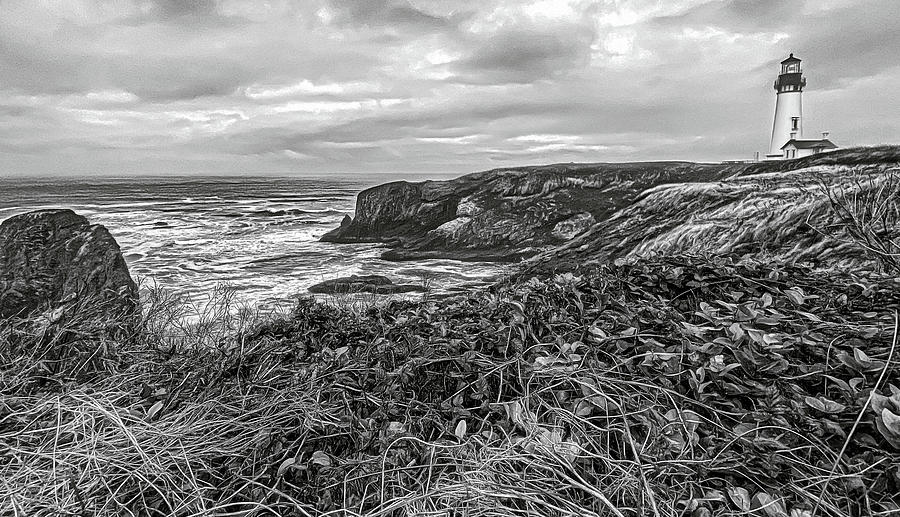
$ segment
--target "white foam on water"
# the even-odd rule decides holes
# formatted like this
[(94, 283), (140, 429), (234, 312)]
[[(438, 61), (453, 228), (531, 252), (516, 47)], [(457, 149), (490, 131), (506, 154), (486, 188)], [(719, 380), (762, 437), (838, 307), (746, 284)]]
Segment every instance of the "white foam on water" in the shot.
[[(339, 244), (319, 242), (320, 236), (339, 225), (344, 214), (354, 213), (356, 193), (371, 184), (331, 183), (326, 180), (294, 179), (262, 180), (258, 178), (221, 182), (182, 178), (131, 184), (122, 181), (105, 184), (99, 181), (73, 188), (63, 183), (33, 187), (21, 200), (2, 197), (7, 191), (0, 180), (0, 218), (40, 208), (72, 208), (94, 223), (105, 225), (117, 240), (132, 274), (147, 285), (154, 284), (201, 301), (222, 284), (232, 286), (237, 301), (269, 307), (291, 305), (298, 295), (306, 295), (309, 286), (328, 279), (356, 274), (385, 274), (399, 283), (418, 283), (427, 277), (438, 290), (494, 275), (499, 269), (496, 265), (439, 260), (392, 263), (378, 258), (385, 248), (376, 244)], [(53, 204), (40, 200), (52, 198)]]

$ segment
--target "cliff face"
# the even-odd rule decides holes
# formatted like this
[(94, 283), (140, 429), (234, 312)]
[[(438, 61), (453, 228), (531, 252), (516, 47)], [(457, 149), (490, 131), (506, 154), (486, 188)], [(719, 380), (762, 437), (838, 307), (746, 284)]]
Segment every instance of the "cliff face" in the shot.
[(394, 182), (368, 189), (359, 194), (357, 200), (356, 217), (346, 224), (324, 236), (322, 240), (332, 242), (379, 242), (393, 238), (417, 234), (451, 220), (455, 215), (458, 200), (458, 196), (435, 197), (428, 187), (427, 183)]
[(512, 261), (531, 256), (569, 241), (632, 202), (646, 189), (662, 184), (717, 180), (738, 173), (743, 169), (732, 165), (716, 165), (679, 162), (655, 162), (622, 164), (571, 164), (503, 169), (472, 174), (447, 181), (431, 181), (418, 183), (396, 182), (371, 188), (358, 195), (355, 218), (325, 235), (321, 240), (332, 242), (384, 242), (393, 246), (382, 257), (393, 260), (440, 257), (474, 260)]
[[(844, 222), (833, 209), (832, 200), (859, 210), (862, 219), (869, 218), (875, 233), (900, 245), (900, 147), (880, 147), (869, 149), (853, 149), (797, 160), (747, 165), (736, 176), (720, 181), (660, 185), (646, 190), (631, 204), (595, 224), (586, 232), (566, 244), (535, 257), (523, 266), (526, 273), (573, 270), (618, 259), (685, 254), (732, 255), (748, 258), (793, 262), (810, 262), (822, 266), (871, 267), (874, 257), (851, 238)], [(878, 210), (878, 216), (866, 215), (865, 210)]]

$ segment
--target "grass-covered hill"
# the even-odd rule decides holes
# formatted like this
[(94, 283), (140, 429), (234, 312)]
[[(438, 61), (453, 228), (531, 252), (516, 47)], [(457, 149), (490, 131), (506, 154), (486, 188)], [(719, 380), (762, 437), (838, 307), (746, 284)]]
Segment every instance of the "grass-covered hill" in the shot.
[(190, 332), (174, 332), (170, 311), (153, 304), (135, 332), (121, 333), (115, 323), (75, 314), (54, 322), (39, 319), (0, 321), (0, 497), (5, 515), (416, 515), (803, 516), (890, 515), (900, 510), (900, 381), (896, 369), (898, 282), (894, 277), (870, 273), (837, 273), (769, 263), (670, 258), (599, 267), (590, 272), (533, 279), (438, 302), (393, 302), (357, 312), (306, 300), (288, 318), (242, 325), (226, 333), (206, 319)]
[[(695, 253), (737, 256), (779, 261), (810, 262), (826, 266), (871, 267), (871, 251), (897, 255), (900, 251), (900, 146), (886, 146), (875, 148), (849, 149), (797, 160), (759, 163), (747, 166), (736, 176), (712, 181), (663, 184), (643, 191), (636, 200), (604, 220), (599, 221), (579, 237), (534, 259), (526, 268), (532, 270), (567, 270), (584, 265), (601, 264), (618, 258)], [(865, 249), (877, 245), (874, 240), (887, 245), (886, 249)]]

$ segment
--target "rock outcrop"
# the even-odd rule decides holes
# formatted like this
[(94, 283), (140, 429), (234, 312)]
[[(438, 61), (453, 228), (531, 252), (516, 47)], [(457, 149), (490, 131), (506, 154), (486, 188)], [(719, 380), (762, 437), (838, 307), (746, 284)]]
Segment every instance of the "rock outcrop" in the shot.
[(117, 243), (104, 226), (90, 224), (87, 219), (69, 209), (35, 211), (11, 217), (0, 224), (0, 318), (26, 315), (35, 311), (56, 308), (67, 303), (88, 300), (112, 317), (135, 310), (138, 298), (137, 288), (129, 273)]
[(635, 200), (643, 190), (660, 184), (716, 180), (736, 173), (740, 170), (736, 165), (702, 164), (679, 162), (656, 162), (623, 164), (569, 164), (503, 169), (471, 174), (447, 181), (394, 182), (368, 189), (358, 194), (355, 217), (324, 236), (323, 241), (344, 243), (363, 242), (382, 242), (392, 246), (381, 257), (390, 260), (433, 258), (452, 258), (466, 260), (517, 261), (544, 251), (574, 238)]
[(332, 279), (316, 284), (308, 288), (308, 292), (319, 294), (354, 294), (361, 293), (394, 294), (413, 292), (423, 292), (427, 290), (423, 286), (411, 284), (395, 284), (387, 277), (380, 275), (352, 275), (354, 276)]
[(340, 227), (323, 236), (323, 241), (342, 243), (365, 242), (380, 242), (396, 238), (423, 233), (455, 217), (457, 199), (454, 195), (444, 196), (434, 193), (432, 187), (436, 182), (415, 183), (393, 182), (365, 190), (357, 196), (356, 216), (350, 220), (344, 219)]
[(575, 215), (556, 224), (551, 232), (552, 236), (563, 242), (569, 241), (586, 232), (592, 226), (597, 222), (592, 214), (588, 212), (584, 212)]

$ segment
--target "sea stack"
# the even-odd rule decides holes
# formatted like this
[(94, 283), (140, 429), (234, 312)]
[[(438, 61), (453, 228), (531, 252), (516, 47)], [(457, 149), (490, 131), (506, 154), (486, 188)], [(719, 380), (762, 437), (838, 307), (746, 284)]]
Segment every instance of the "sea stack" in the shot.
[(131, 312), (137, 305), (138, 293), (117, 243), (105, 227), (90, 224), (87, 219), (68, 209), (34, 211), (12, 217), (0, 223), (0, 318), (28, 315), (32, 312), (53, 309), (70, 302), (89, 300), (111, 317)]

